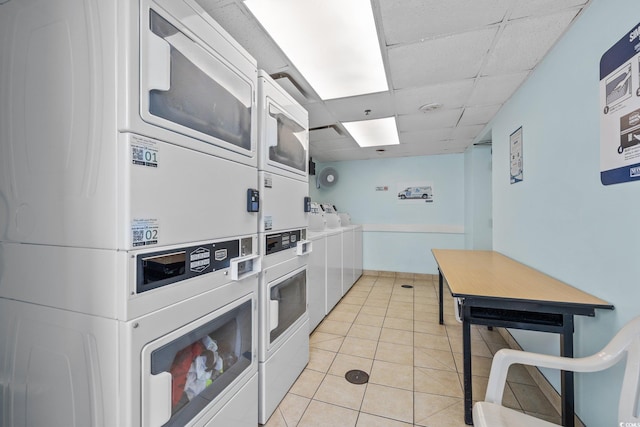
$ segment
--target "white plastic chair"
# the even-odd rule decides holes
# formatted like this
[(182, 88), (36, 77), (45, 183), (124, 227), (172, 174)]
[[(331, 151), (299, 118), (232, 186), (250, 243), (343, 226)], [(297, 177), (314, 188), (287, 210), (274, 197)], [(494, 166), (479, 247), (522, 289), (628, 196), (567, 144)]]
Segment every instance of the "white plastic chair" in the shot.
[(618, 423), (626, 425), (640, 425), (640, 418), (637, 412), (637, 404), (639, 396), (640, 364), (640, 317), (637, 317), (624, 326), (604, 348), (598, 353), (588, 357), (578, 358), (570, 358), (540, 354), (508, 349), (499, 350), (495, 355), (492, 364), (486, 393), (485, 401), (476, 403), (473, 408), (473, 421), (475, 427), (550, 427), (555, 425), (501, 405), (508, 370), (511, 364), (522, 364), (578, 372), (594, 372), (606, 369), (619, 362), (626, 355), (626, 365), (618, 409)]

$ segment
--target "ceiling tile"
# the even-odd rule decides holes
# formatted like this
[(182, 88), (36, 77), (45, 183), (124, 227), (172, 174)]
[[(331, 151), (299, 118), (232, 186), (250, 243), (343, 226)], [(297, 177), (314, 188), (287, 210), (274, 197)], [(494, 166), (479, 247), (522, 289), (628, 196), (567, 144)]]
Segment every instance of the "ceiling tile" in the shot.
[(501, 104), (496, 105), (485, 106), (471, 107), (466, 107), (458, 125), (463, 126), (475, 125), (484, 124), (488, 123), (495, 115), (499, 111)]
[(347, 137), (344, 134), (338, 133), (343, 131), (339, 128), (332, 127), (312, 128), (309, 133), (309, 139), (310, 143), (321, 141), (329, 141), (339, 139), (343, 139)]
[(458, 81), (409, 89), (398, 90), (394, 92), (395, 103), (398, 115), (407, 115), (414, 114), (420, 111), (418, 107), (430, 103), (438, 103), (442, 104), (444, 109), (452, 109), (462, 107), (467, 101), (474, 87), (474, 79), (467, 79)]
[(516, 6), (513, 7), (509, 19), (516, 19), (536, 15), (546, 14), (556, 12), (563, 9), (585, 5), (589, 0), (519, 0)]
[(454, 129), (452, 133), (452, 137), (454, 140), (463, 139), (473, 139), (482, 131), (486, 124), (479, 124), (481, 125), (459, 126)]
[(425, 113), (419, 113), (411, 115), (404, 115), (398, 116), (397, 121), (399, 132), (410, 132), (423, 130), (449, 128), (455, 127), (463, 111), (462, 107), (457, 109), (445, 110), (438, 110)]
[(489, 57), (487, 63), (482, 72), (483, 75), (502, 74), (524, 71), (533, 69), (562, 34), (577, 14), (576, 9), (550, 15), (523, 19), (509, 22), (505, 28)]
[(396, 89), (448, 82), (475, 77), (478, 73), (486, 53), (490, 47), (496, 34), (498, 26), (486, 29), (448, 36), (416, 43), (389, 48), (388, 53), (392, 85)]
[(501, 22), (506, 14), (508, 6), (513, 2), (509, 0), (446, 0), (379, 0), (385, 39), (388, 46), (404, 43), (414, 42), (440, 35), (462, 32)]
[[(355, 121), (388, 117), (394, 116), (395, 111), (390, 92), (378, 93), (352, 97), (336, 99), (325, 102), (326, 108), (332, 112), (336, 120), (343, 122), (348, 121)], [(364, 111), (368, 109), (372, 111), (367, 115)]]
[(400, 140), (400, 145), (405, 144), (426, 144), (431, 143), (436, 141), (440, 141), (450, 139), (452, 134), (453, 128), (444, 128), (442, 129), (429, 130), (414, 132), (402, 132), (399, 134)]
[(487, 105), (501, 104), (505, 102), (522, 83), (530, 72), (519, 72), (521, 73), (493, 76), (483, 76), (478, 79), (471, 95), (466, 105), (472, 106)]

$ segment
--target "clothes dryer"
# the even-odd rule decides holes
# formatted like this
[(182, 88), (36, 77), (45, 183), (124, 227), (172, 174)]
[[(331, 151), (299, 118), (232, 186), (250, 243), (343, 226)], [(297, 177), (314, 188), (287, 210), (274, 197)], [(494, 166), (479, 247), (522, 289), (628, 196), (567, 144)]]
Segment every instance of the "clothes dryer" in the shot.
[[(121, 426), (125, 427), (198, 426), (223, 425), (233, 427), (244, 427), (257, 424), (258, 405), (257, 398), (258, 365), (257, 356), (257, 276), (252, 276), (235, 283), (230, 283), (130, 320), (124, 321), (0, 298), (0, 403), (3, 409), (0, 413), (0, 426)], [(207, 283), (209, 277), (205, 274), (194, 280)]]
[(259, 423), (265, 424), (309, 361), (309, 317), (307, 311), (308, 298), (307, 293), (307, 268), (308, 256), (312, 249), (310, 242), (306, 240), (306, 229), (299, 229), (266, 235), (262, 240), (263, 265), (260, 284), (260, 324), (259, 347)]
[(247, 189), (257, 190), (257, 62), (228, 35), (194, 0), (54, 0), (48, 1), (14, 0), (0, 3), (0, 94), (0, 196), (7, 214), (0, 216), (0, 242), (79, 248), (125, 250), (151, 245), (159, 246), (254, 233), (257, 213), (247, 211)]

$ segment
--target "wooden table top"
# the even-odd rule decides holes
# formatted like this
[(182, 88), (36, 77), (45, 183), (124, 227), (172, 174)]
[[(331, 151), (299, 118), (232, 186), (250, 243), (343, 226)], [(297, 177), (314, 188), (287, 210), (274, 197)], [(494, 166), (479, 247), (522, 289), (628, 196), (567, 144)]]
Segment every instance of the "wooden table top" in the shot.
[(432, 252), (442, 274), (446, 280), (453, 296), (458, 297), (490, 297), (531, 301), (554, 302), (566, 304), (582, 304), (600, 308), (614, 308), (611, 304), (603, 300), (494, 251), (456, 250), (433, 249)]

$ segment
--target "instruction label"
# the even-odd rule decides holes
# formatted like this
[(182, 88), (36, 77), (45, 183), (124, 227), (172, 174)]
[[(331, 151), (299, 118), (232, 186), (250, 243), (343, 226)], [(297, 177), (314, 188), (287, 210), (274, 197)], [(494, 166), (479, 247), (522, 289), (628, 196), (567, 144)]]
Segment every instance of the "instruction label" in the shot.
[(145, 139), (137, 136), (133, 136), (131, 142), (131, 154), (132, 164), (142, 166), (157, 168), (158, 166), (158, 157), (159, 151), (155, 141)]
[(131, 226), (132, 247), (137, 247), (153, 245), (158, 243), (159, 235), (159, 225), (157, 219), (133, 219)]
[(640, 24), (638, 24), (603, 55), (600, 62), (601, 141), (600, 145), (601, 171), (601, 183), (607, 185), (632, 181), (640, 179)]

